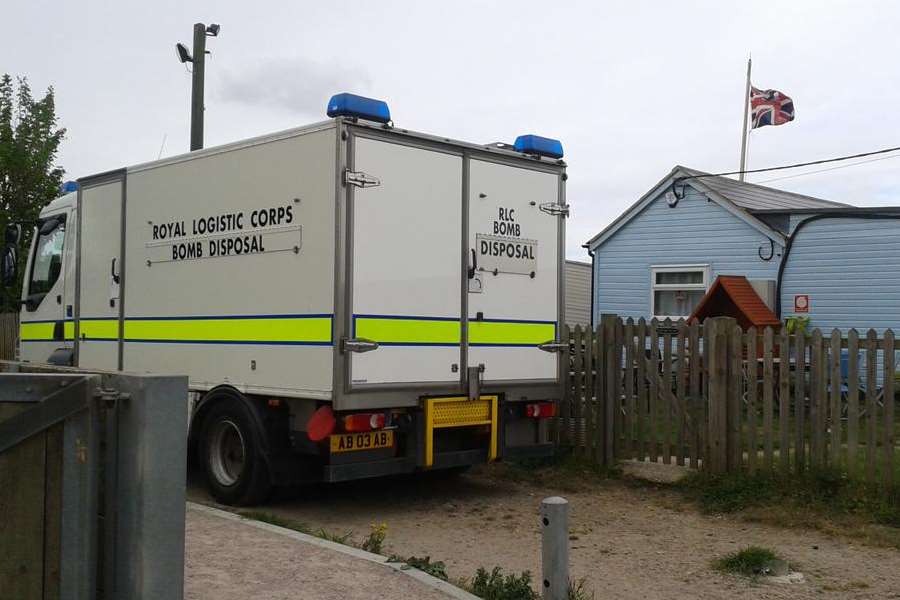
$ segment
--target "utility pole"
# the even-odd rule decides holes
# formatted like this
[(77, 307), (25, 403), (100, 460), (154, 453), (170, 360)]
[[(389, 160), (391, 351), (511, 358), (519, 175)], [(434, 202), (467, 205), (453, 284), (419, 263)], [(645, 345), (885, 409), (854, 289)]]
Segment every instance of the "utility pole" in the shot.
[(193, 43), (191, 52), (182, 44), (176, 44), (176, 50), (179, 60), (183, 63), (192, 62), (191, 122), (190, 129), (190, 150), (195, 151), (203, 148), (204, 131), (204, 100), (206, 41), (206, 36), (217, 37), (221, 27), (217, 24), (206, 25), (202, 23), (196, 23), (193, 28)]
[(193, 60), (191, 106), (191, 123), (190, 146), (191, 151), (203, 149), (204, 127), (204, 88), (206, 41), (206, 26), (202, 23), (195, 23), (193, 30)]

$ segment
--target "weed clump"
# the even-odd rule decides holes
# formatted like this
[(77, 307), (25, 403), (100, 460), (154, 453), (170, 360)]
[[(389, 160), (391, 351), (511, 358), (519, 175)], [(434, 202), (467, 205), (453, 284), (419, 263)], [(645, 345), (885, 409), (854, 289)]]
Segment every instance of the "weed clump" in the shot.
[(771, 564), (781, 559), (772, 550), (757, 546), (749, 546), (749, 547), (730, 553), (723, 557), (713, 561), (713, 567), (718, 571), (740, 575), (747, 577), (753, 577), (764, 575)]
[(510, 574), (503, 576), (501, 567), (494, 567), (489, 574), (484, 568), (479, 568), (469, 587), (471, 593), (485, 600), (538, 600), (539, 596), (532, 588), (531, 584), (532, 580), (530, 572), (526, 571), (520, 575)]

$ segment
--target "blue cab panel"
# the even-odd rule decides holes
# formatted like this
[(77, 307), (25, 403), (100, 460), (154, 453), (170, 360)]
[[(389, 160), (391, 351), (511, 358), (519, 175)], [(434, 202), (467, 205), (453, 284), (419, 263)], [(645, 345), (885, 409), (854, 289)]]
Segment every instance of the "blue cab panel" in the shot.
[(65, 194), (78, 191), (78, 182), (69, 180), (63, 183), (60, 187), (60, 194)]
[(391, 119), (389, 108), (386, 102), (379, 100), (364, 97), (348, 93), (341, 93), (333, 96), (328, 103), (327, 116), (331, 118), (342, 116), (355, 117), (387, 124)]
[(531, 135), (521, 135), (517, 137), (514, 143), (514, 149), (519, 152), (559, 159), (564, 156), (561, 141), (553, 139), (529, 134)]

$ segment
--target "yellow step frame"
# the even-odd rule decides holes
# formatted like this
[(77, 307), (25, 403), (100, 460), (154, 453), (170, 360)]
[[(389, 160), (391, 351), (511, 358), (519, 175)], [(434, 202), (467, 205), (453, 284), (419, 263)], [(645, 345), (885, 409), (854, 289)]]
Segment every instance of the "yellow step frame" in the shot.
[(499, 397), (495, 395), (485, 395), (476, 400), (471, 400), (464, 396), (425, 398), (425, 466), (429, 468), (433, 466), (434, 454), (434, 429), (460, 427), (466, 427), (486, 425), (490, 425), (490, 443), (488, 453), (488, 462), (496, 460), (498, 452), (498, 411)]

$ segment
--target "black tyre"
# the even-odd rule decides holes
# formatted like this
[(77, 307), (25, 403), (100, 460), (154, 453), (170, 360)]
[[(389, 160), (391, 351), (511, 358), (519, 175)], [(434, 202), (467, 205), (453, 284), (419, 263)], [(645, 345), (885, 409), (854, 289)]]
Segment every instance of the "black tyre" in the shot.
[(214, 499), (223, 504), (240, 506), (254, 504), (264, 501), (271, 491), (271, 477), (260, 447), (260, 433), (247, 404), (239, 398), (226, 396), (220, 399), (209, 399), (214, 403), (205, 417), (200, 438), (198, 443), (209, 490)]

